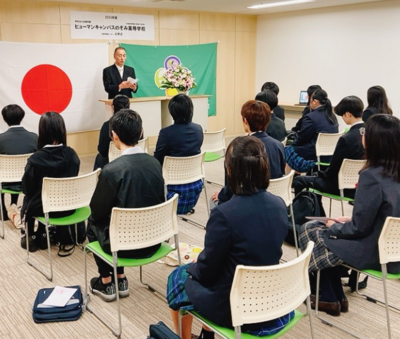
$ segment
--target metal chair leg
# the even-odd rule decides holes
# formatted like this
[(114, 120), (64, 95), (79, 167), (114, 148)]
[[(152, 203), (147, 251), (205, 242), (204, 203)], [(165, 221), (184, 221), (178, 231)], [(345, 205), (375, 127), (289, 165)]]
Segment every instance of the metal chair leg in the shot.
[(311, 307), (310, 296), (308, 296), (306, 300), (306, 307), (307, 309), (306, 314), (309, 318), (310, 323), (311, 335), (312, 339), (315, 339), (314, 328), (313, 323), (313, 319), (311, 315)]
[[(2, 206), (1, 205), (1, 210), (0, 212), (1, 216), (2, 228), (2, 233), (0, 234), (0, 238), (5, 239), (5, 226), (4, 219), (3, 210)], [(0, 194), (2, 190), (1, 182), (0, 185)], [(1, 202), (3, 204), (0, 204), (3, 205), (4, 194), (3, 193), (3, 198)]]
[(290, 210), (292, 222), (294, 237), (295, 245), (296, 249), (296, 253), (298, 257), (300, 255), (299, 250), (297, 238), (297, 233), (295, 221), (294, 216), (293, 208), (293, 204), (290, 205)]
[(26, 236), (27, 258), (27, 263), (31, 266), (37, 270), (42, 274), (50, 281), (52, 281), (53, 277), (52, 259), (50, 241), (49, 233), (48, 224), (49, 215), (47, 213), (45, 216), (46, 223), (45, 226), (46, 231), (47, 243), (48, 247), (47, 252), (48, 250), (49, 266), (49, 274), (46, 273), (45, 270), (30, 258), (29, 245), (29, 236), (28, 227), (26, 227), (26, 233), (25, 231)]

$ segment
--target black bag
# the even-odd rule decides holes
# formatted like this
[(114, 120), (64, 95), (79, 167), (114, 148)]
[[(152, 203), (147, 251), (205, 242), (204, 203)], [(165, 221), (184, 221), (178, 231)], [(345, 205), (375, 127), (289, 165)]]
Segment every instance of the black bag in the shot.
[[(298, 193), (293, 200), (293, 210), (296, 228), (297, 237), (299, 237), (300, 227), (309, 220), (305, 218), (310, 216), (321, 217), (326, 215), (322, 206), (321, 196), (309, 191), (303, 191)], [(295, 245), (293, 229), (291, 216), (289, 216), (288, 225), (289, 230), (285, 242), (286, 242), (294, 246)]]
[(153, 324), (149, 326), (149, 330), (150, 336), (146, 339), (180, 339), (180, 337), (176, 334), (168, 327), (161, 321), (156, 324)]
[(58, 307), (43, 305), (43, 302), (47, 299), (54, 289), (55, 288), (45, 288), (39, 290), (34, 303), (32, 313), (33, 319), (35, 323), (41, 323), (61, 321), (71, 321), (78, 320), (82, 313), (82, 306), (83, 302), (81, 290), (80, 286), (68, 286), (71, 288), (77, 288), (77, 290), (72, 297), (64, 307)]
[[(75, 246), (75, 242), (76, 238), (75, 233), (75, 225), (69, 225), (67, 226), (50, 226), (49, 229), (50, 242), (54, 245), (59, 246), (58, 256), (65, 257), (70, 255), (74, 252)], [(79, 244), (81, 244), (85, 241), (86, 237), (86, 228), (85, 221), (77, 224), (78, 237), (77, 238)]]

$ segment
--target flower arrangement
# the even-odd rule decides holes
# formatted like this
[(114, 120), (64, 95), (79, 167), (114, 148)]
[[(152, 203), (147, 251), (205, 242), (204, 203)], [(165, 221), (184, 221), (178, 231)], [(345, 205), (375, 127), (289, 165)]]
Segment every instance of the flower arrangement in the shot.
[(187, 68), (180, 65), (176, 65), (174, 62), (171, 67), (168, 67), (166, 71), (163, 75), (163, 79), (162, 79), (160, 88), (169, 89), (175, 89), (180, 92), (186, 92), (193, 88), (196, 88), (197, 86), (195, 79), (191, 71)]

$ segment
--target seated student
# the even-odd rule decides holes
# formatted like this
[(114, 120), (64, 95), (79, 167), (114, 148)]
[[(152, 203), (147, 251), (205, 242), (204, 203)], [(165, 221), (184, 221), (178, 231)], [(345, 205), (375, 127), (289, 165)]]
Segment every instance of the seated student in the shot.
[[(169, 111), (175, 123), (162, 129), (159, 134), (155, 150), (154, 156), (163, 166), (164, 156), (181, 157), (186, 157), (200, 154), (203, 141), (203, 132), (201, 126), (192, 122), (193, 112), (193, 103), (189, 96), (182, 94), (178, 94), (171, 99), (168, 105)], [(179, 196), (178, 203), (178, 214), (185, 214), (190, 213), (196, 204), (202, 190), (203, 184), (202, 179), (195, 182), (183, 185), (167, 185), (167, 197), (169, 200), (176, 192)]]
[(311, 96), (310, 105), (312, 111), (303, 118), (301, 130), (298, 131), (297, 136), (293, 144), (285, 148), (286, 159), (289, 171), (290, 168), (298, 172), (306, 172), (314, 167), (316, 162), (316, 154), (315, 145), (319, 133), (338, 133), (338, 125), (336, 116), (332, 113), (332, 106), (327, 94), (324, 90), (320, 89), (315, 91)]
[[(306, 248), (308, 241), (313, 241), (315, 244), (309, 266), (310, 278), (315, 283), (316, 270), (321, 270), (319, 310), (334, 316), (339, 316), (341, 312), (348, 312), (349, 304), (342, 287), (340, 264), (346, 263), (360, 270), (370, 269), (375, 270), (381, 270), (378, 247), (378, 241), (382, 228), (387, 217), (400, 217), (400, 119), (386, 114), (376, 114), (368, 119), (363, 137), (367, 163), (361, 171), (355, 197), (353, 213), (352, 217), (337, 217), (338, 222), (330, 220), (325, 223), (314, 221), (303, 224), (299, 243), (302, 249)], [(388, 263), (387, 269), (389, 273), (400, 273), (400, 262)], [(315, 296), (311, 296), (312, 308), (315, 308)]]
[[(12, 104), (5, 106), (2, 110), (2, 115), (9, 128), (6, 132), (0, 134), (0, 154), (17, 155), (33, 153), (36, 151), (38, 136), (34, 133), (28, 131), (20, 125), (25, 115), (24, 109), (17, 105)], [(22, 191), (21, 182), (14, 183), (3, 183), (2, 188), (20, 191)], [(1, 194), (3, 214), (4, 220), (8, 220), (7, 210), (4, 203), (4, 194)], [(15, 194), (11, 194), (11, 204), (17, 204), (19, 195)]]
[(380, 86), (373, 86), (368, 89), (367, 94), (368, 107), (364, 110), (362, 118), (365, 123), (371, 115), (375, 114), (382, 113), (393, 115), (393, 112), (389, 105), (388, 100), (385, 89)]
[[(277, 97), (279, 93), (279, 87), (273, 82), (267, 82), (263, 84), (261, 88), (261, 91), (270, 90), (276, 94)], [(274, 113), (276, 116), (277, 117), (283, 121), (285, 121), (285, 118), (284, 109), (280, 106), (278, 104), (274, 110)]]
[[(143, 152), (142, 148), (137, 145), (142, 132), (142, 121), (139, 114), (129, 109), (122, 109), (110, 118), (110, 131), (114, 142), (117, 148), (122, 151), (122, 155), (104, 167), (102, 171), (90, 204), (91, 212), (89, 219), (87, 235), (89, 242), (98, 241), (105, 252), (111, 254), (109, 232), (109, 227), (112, 207), (129, 208), (141, 208), (156, 205), (165, 201), (164, 194), (164, 182), (160, 164), (151, 156)], [(100, 276), (92, 278), (90, 282), (90, 289), (93, 294), (97, 295), (104, 301), (112, 301), (116, 299), (116, 291), (112, 274), (114, 269), (98, 257), (94, 256)], [(151, 256), (159, 249), (160, 243), (147, 248), (118, 252), (118, 257), (127, 258), (146, 258)], [(117, 268), (118, 276), (119, 297), (127, 297), (129, 293), (128, 281), (124, 274), (124, 267)]]
[[(35, 222), (34, 217), (44, 215), (41, 196), (43, 179), (44, 177), (61, 178), (78, 176), (79, 171), (80, 161), (75, 151), (66, 145), (66, 130), (64, 121), (61, 115), (55, 112), (46, 112), (41, 117), (39, 121), (39, 132), (37, 150), (28, 160), (22, 180), (22, 190), (25, 195), (21, 212), (21, 219), (24, 219), (29, 235), (29, 249), (32, 253), (38, 249), (47, 249), (47, 239), (44, 225), (40, 223), (36, 232), (34, 233), (34, 226)], [(73, 214), (76, 211), (66, 211), (60, 212), (50, 213), (50, 217), (61, 217)], [(22, 236), (21, 241), (21, 247), (26, 249), (26, 238), (25, 231), (21, 229)]]
[[(95, 170), (98, 168), (102, 168), (109, 163), (108, 155), (110, 142), (111, 140), (109, 132), (109, 121), (106, 121), (102, 126), (99, 134), (98, 153), (95, 160), (94, 169)], [(120, 94), (114, 98), (111, 106), (113, 110), (113, 114), (117, 112), (122, 109), (126, 109), (130, 107), (130, 102), (128, 97), (124, 95)]]
[[(245, 136), (234, 139), (228, 147), (225, 159), (230, 189), (234, 192), (235, 198), (213, 209), (207, 223), (205, 239), (205, 247), (198, 257), (197, 262), (178, 267), (169, 275), (167, 289), (167, 298), (176, 330), (178, 333), (178, 311), (181, 306), (193, 308), (203, 316), (221, 326), (232, 327), (231, 313), (229, 297), (235, 270), (237, 265), (261, 266), (278, 264), (282, 254), (282, 244), (287, 232), (287, 212), (286, 207), (282, 199), (266, 191), (268, 187), (270, 178), (268, 159), (263, 143), (256, 138)], [(243, 326), (242, 331), (260, 336), (277, 333), (293, 316), (293, 311), (282, 317), (266, 322)], [(192, 317), (188, 315), (182, 318), (183, 339), (191, 339), (191, 329)], [(199, 338), (214, 338), (213, 333), (203, 328), (202, 333)]]
[(301, 130), (303, 119), (306, 115), (312, 111), (311, 107), (310, 106), (310, 102), (312, 94), (318, 89), (322, 89), (321, 86), (317, 85), (312, 85), (308, 87), (307, 91), (308, 101), (307, 105), (304, 109), (302, 113), (302, 117), (298, 120), (296, 124), (292, 129), (293, 132), (297, 132), (300, 130)]
[[(362, 120), (363, 104), (360, 98), (353, 96), (348, 96), (341, 100), (339, 104), (335, 108), (335, 113), (342, 118), (347, 125), (351, 125), (350, 130), (339, 139), (337, 144), (329, 166), (325, 172), (318, 172), (316, 176), (299, 176), (294, 178), (293, 185), (296, 194), (305, 188), (309, 187), (314, 188), (326, 193), (339, 195), (338, 182), (338, 174), (344, 158), (358, 160), (363, 159), (364, 155), (364, 149), (362, 143), (362, 137), (360, 133), (364, 128), (364, 124)], [(346, 197), (354, 198), (356, 188), (343, 191)]]
[(286, 134), (286, 129), (284, 121), (278, 118), (274, 113), (275, 108), (276, 108), (278, 103), (278, 99), (275, 93), (269, 90), (264, 90), (266, 91), (261, 92), (256, 95), (255, 100), (261, 101), (266, 103), (270, 107), (271, 111), (271, 119), (267, 127), (266, 133), (271, 137), (281, 142), (285, 140)]
[[(271, 111), (268, 105), (263, 102), (254, 100), (248, 100), (242, 107), (241, 112), (244, 130), (249, 135), (259, 139), (264, 145), (269, 161), (271, 179), (279, 178), (283, 176), (285, 171), (285, 164), (284, 147), (280, 142), (268, 136), (265, 131), (270, 121)], [(228, 177), (225, 170), (225, 187), (222, 188), (220, 192), (215, 192), (211, 198), (211, 202), (219, 205), (231, 199), (233, 194), (228, 185)]]

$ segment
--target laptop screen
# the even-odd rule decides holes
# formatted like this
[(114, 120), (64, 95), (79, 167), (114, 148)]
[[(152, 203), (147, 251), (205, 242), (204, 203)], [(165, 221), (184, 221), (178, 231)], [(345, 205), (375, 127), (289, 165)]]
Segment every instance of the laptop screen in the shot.
[(308, 95), (306, 90), (302, 90), (301, 92), (300, 90), (299, 104), (307, 105), (308, 101)]

